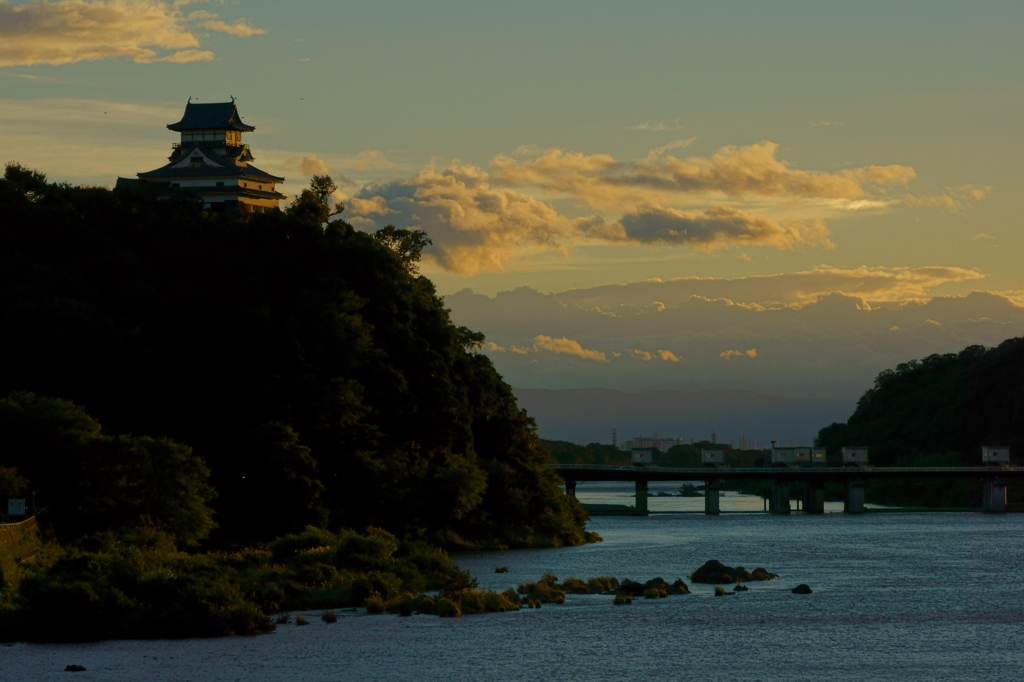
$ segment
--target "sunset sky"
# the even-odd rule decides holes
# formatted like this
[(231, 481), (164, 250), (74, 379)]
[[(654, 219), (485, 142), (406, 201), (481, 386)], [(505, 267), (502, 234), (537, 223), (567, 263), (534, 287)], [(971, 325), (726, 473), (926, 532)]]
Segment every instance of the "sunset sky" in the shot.
[(104, 185), (162, 165), (176, 136), (164, 127), (178, 119), (189, 96), (206, 103), (236, 97), (240, 112), (257, 131), (246, 136), (260, 168), (288, 177), (284, 192), (294, 195), (313, 173), (327, 171), (338, 181), (345, 219), (362, 230), (391, 224), (425, 230), (434, 242), (422, 269), (444, 295), (448, 296), (455, 320), (488, 333), (487, 354), (516, 386), (745, 387), (794, 395), (858, 396), (876, 373), (895, 362), (1024, 334), (1024, 232), (1021, 228), (1024, 138), (1024, 5), (1018, 3), (622, 2), (415, 3), (211, 2), (0, 2), (0, 161), (18, 161), (56, 180)]

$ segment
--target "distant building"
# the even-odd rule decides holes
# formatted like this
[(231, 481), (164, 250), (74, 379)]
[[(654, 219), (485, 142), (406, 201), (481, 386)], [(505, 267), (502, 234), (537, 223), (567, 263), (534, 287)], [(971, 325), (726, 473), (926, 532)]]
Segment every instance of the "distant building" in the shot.
[(138, 179), (117, 178), (117, 186), (149, 189), (162, 198), (183, 191), (193, 192), (201, 199), (205, 208), (211, 211), (243, 215), (273, 210), (279, 207), (279, 201), (287, 197), (275, 189), (284, 179), (261, 170), (250, 163), (254, 158), (247, 144), (242, 143), (242, 133), (254, 131), (256, 127), (245, 124), (239, 114), (234, 101), (219, 103), (193, 103), (190, 98), (180, 122), (167, 125), (168, 129), (180, 133), (180, 142), (173, 143), (169, 163), (157, 169), (137, 174)]
[(712, 449), (702, 448), (702, 462), (705, 464), (724, 464), (724, 451), (720, 449)]
[(842, 459), (844, 463), (868, 463), (868, 448), (864, 447), (842, 447)]
[(631, 450), (632, 458), (632, 463), (635, 465), (652, 465), (654, 462), (653, 458), (654, 448), (634, 448)]
[(680, 437), (674, 439), (670, 438), (645, 438), (641, 434), (631, 439), (623, 441), (620, 445), (620, 449), (627, 452), (637, 448), (656, 448), (664, 452), (668, 451), (673, 446), (684, 443), (683, 439)]
[(1010, 450), (1009, 446), (983, 446), (982, 451), (982, 460), (986, 463), (1008, 463), (1010, 460)]
[(811, 462), (812, 448), (810, 447), (796, 446), (798, 447), (772, 447), (772, 462), (776, 464), (806, 464)]

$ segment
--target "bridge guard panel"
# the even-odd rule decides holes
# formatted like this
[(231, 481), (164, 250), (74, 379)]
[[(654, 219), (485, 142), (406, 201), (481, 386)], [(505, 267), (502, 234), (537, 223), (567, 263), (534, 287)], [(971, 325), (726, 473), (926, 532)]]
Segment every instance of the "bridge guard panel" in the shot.
[(769, 513), (774, 514), (789, 514), (791, 511), (790, 494), (788, 481), (779, 479), (773, 479), (769, 501)]
[(720, 480), (707, 480), (704, 487), (705, 501), (705, 514), (710, 515), (718, 515), (720, 512)]
[(861, 480), (850, 479), (847, 483), (846, 499), (844, 509), (844, 513), (864, 513), (865, 509), (864, 505), (865, 499), (865, 481)]
[(805, 482), (803, 493), (803, 512), (811, 514), (820, 514), (824, 513), (824, 481), (812, 479)]
[(644, 480), (636, 480), (635, 485), (636, 494), (635, 511), (636, 515), (644, 516), (648, 515), (648, 481)]
[(1006, 482), (991, 478), (986, 478), (983, 484), (983, 511), (987, 513), (1003, 513), (1007, 511), (1007, 491)]

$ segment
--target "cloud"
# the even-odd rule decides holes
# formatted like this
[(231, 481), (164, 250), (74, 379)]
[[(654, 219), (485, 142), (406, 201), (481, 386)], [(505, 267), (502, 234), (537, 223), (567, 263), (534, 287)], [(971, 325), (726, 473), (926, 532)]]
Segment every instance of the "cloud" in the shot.
[(359, 152), (356, 157), (346, 160), (346, 164), (358, 171), (363, 172), (370, 170), (388, 169), (396, 167), (396, 164), (387, 159), (385, 153), (379, 150), (365, 150)]
[(916, 175), (912, 167), (899, 165), (868, 166), (831, 173), (796, 170), (776, 156), (779, 145), (768, 140), (750, 146), (724, 146), (710, 157), (649, 156), (638, 160), (622, 162), (607, 154), (585, 154), (554, 149), (540, 151), (531, 158), (519, 159), (503, 155), (496, 156), (490, 163), (497, 179), (511, 186), (533, 186), (547, 193), (569, 195), (596, 209), (623, 211), (641, 204), (668, 205), (682, 198), (715, 195), (737, 199), (754, 196), (758, 197), (861, 200), (874, 198), (886, 188), (906, 186)]
[(646, 160), (655, 160), (669, 151), (677, 149), (682, 149), (690, 146), (696, 141), (696, 137), (674, 140), (658, 147), (652, 148), (648, 153)]
[(652, 306), (655, 300), (659, 307), (678, 308), (694, 297), (710, 300), (728, 301), (730, 305), (749, 305), (763, 307), (803, 307), (835, 292), (858, 298), (876, 305), (928, 298), (932, 290), (940, 286), (984, 279), (987, 275), (977, 270), (953, 266), (897, 267), (893, 268), (875, 267), (842, 268), (822, 264), (814, 269), (789, 273), (729, 278), (706, 278), (692, 277), (647, 281), (570, 290), (554, 295), (564, 303), (615, 314), (620, 308)]
[(239, 37), (264, 34), (267, 30), (254, 28), (244, 19), (229, 24), (220, 20), (216, 14), (200, 11), (186, 16), (177, 4), (153, 0), (60, 0), (56, 2), (32, 1), (14, 6), (7, 0), (0, 0), (0, 67), (67, 64), (107, 59), (126, 58), (140, 64), (159, 62), (180, 63), (211, 61), (216, 57), (212, 51), (202, 49), (194, 22), (202, 21), (201, 27)]
[(539, 335), (534, 338), (535, 350), (545, 350), (551, 352), (572, 355), (587, 360), (605, 363), (609, 362), (604, 352), (583, 348), (579, 342), (568, 338), (553, 338), (549, 336)]
[(657, 132), (676, 130), (682, 129), (681, 118), (656, 122), (644, 122), (637, 125), (627, 127), (627, 129), (640, 131)]
[(962, 186), (946, 188), (940, 195), (907, 195), (902, 202), (911, 207), (932, 208), (941, 208), (955, 214), (964, 212), (970, 202), (981, 202), (994, 188), (990, 186), (974, 185), (962, 185)]
[[(526, 356), (489, 352), (498, 370), (512, 386), (543, 388), (669, 389), (744, 388), (774, 395), (832, 396), (857, 399), (883, 369), (930, 354), (956, 352), (973, 343), (992, 347), (1011, 337), (1024, 335), (1024, 291), (947, 296), (874, 305), (855, 295), (830, 293), (799, 307), (742, 305), (724, 298), (692, 297), (679, 301), (670, 281), (645, 283), (641, 288), (614, 286), (588, 291), (585, 299), (573, 299), (570, 292), (543, 294), (524, 287), (489, 297), (466, 290), (443, 299), (455, 323), (480, 330), (507, 348), (513, 343), (531, 352)], [(566, 361), (566, 356), (534, 348), (537, 335), (553, 339), (576, 339), (582, 348), (603, 350), (610, 363)], [(638, 304), (613, 305), (613, 291), (627, 290)], [(744, 287), (770, 289), (779, 284), (768, 277), (742, 283)], [(664, 349), (681, 359), (677, 363), (661, 356)], [(654, 300), (665, 302), (664, 311), (649, 303)]]
[(521, 347), (513, 345), (510, 349), (511, 353), (519, 355), (525, 355), (531, 352), (531, 349), (527, 347)]
[(386, 221), (402, 228), (421, 229), (428, 233), (434, 244), (425, 251), (425, 256), (445, 269), (465, 275), (474, 275), (482, 271), (503, 271), (506, 263), (522, 250), (531, 247), (561, 250), (564, 242), (581, 233), (585, 221), (568, 219), (543, 202), (513, 190), (490, 187), (488, 174), (473, 166), (452, 166), (442, 170), (425, 170), (408, 179), (369, 185), (357, 194), (350, 203), (352, 215), (371, 220), (373, 215), (388, 211)]
[[(406, 179), (372, 183), (359, 192), (350, 206), (353, 224), (363, 229), (381, 228), (383, 218), (399, 227), (426, 231), (433, 242), (424, 257), (445, 270), (471, 277), (483, 272), (502, 272), (513, 259), (531, 251), (544, 250), (566, 254), (579, 243), (686, 246), (705, 251), (736, 247), (765, 247), (783, 250), (834, 247), (824, 216), (838, 217), (905, 204), (953, 207), (986, 195), (990, 188), (972, 185), (948, 190), (941, 198), (910, 195), (905, 189), (917, 173), (905, 165), (871, 165), (834, 172), (802, 171), (778, 157), (778, 144), (768, 141), (746, 146), (724, 146), (710, 156), (678, 157), (671, 152), (691, 146), (695, 138), (686, 138), (652, 148), (644, 158), (623, 162), (608, 154), (586, 154), (526, 145), (491, 160), (491, 174), (475, 166), (455, 163), (443, 169), (432, 165)], [(358, 170), (396, 166), (377, 150), (367, 150), (343, 163)], [(567, 199), (575, 202), (575, 209), (566, 209)]]
[(264, 35), (268, 32), (267, 29), (253, 27), (249, 21), (245, 19), (239, 19), (230, 24), (221, 20), (212, 20), (203, 22), (201, 27), (215, 31), (222, 32), (235, 37), (250, 37), (258, 35)]
[(495, 352), (502, 352), (500, 353), (506, 352), (506, 348), (495, 343), (495, 342), (491, 341), (486, 344), (485, 348), (490, 351)]
[(310, 177), (314, 175), (328, 175), (329, 171), (324, 161), (314, 155), (308, 154), (301, 156), (294, 156), (290, 157), (284, 161), (284, 166), (289, 169), (295, 169), (302, 175), (306, 177)]
[(976, 241), (994, 239), (996, 238), (994, 236), (983, 232), (979, 232), (972, 235), (971, 240)]
[(780, 249), (791, 249), (797, 246), (823, 246), (831, 249), (830, 232), (821, 220), (778, 222), (764, 216), (752, 214), (727, 206), (715, 206), (701, 213), (680, 211), (669, 208), (645, 207), (624, 216), (620, 222), (626, 239), (642, 243), (685, 244), (707, 250), (727, 247), (734, 244), (771, 246)]
[(679, 362), (680, 358), (672, 352), (667, 350), (658, 350), (657, 352), (660, 356), (662, 360), (673, 362)]

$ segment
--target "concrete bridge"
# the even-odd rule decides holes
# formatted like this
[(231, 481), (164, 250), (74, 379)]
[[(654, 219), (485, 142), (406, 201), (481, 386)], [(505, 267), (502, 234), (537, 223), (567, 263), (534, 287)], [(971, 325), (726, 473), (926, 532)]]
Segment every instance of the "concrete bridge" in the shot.
[(787, 514), (791, 512), (791, 498), (796, 493), (797, 511), (808, 513), (824, 513), (824, 483), (831, 481), (843, 482), (846, 487), (844, 511), (850, 513), (864, 513), (864, 489), (867, 481), (874, 479), (981, 479), (983, 486), (982, 508), (985, 512), (998, 513), (1007, 511), (1007, 486), (1010, 481), (1024, 480), (1024, 467), (997, 465), (974, 467), (874, 467), (866, 465), (852, 466), (779, 466), (755, 468), (702, 467), (688, 468), (570, 464), (551, 464), (551, 468), (564, 478), (567, 493), (575, 498), (577, 483), (583, 481), (633, 481), (636, 489), (635, 515), (647, 515), (648, 485), (650, 481), (699, 481), (704, 483), (705, 514), (719, 514), (720, 489), (723, 481), (740, 480), (759, 480), (771, 483), (771, 492), (767, 499), (769, 512), (773, 514)]

